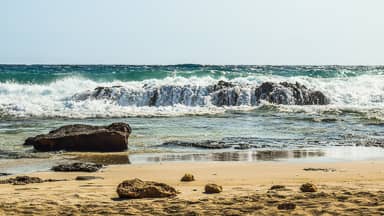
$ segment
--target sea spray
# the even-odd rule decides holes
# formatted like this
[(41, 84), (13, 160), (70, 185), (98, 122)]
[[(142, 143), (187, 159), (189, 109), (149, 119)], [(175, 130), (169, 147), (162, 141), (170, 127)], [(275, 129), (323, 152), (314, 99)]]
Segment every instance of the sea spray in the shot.
[[(0, 115), (4, 118), (50, 118), (54, 117), (75, 118), (100, 118), (138, 116), (160, 116), (205, 115), (221, 113), (236, 110), (258, 110), (261, 106), (253, 95), (255, 88), (265, 82), (275, 82), (300, 83), (308, 88), (322, 92), (330, 99), (330, 105), (297, 106), (262, 103), (263, 106), (274, 106), (278, 112), (336, 113), (353, 112), (361, 113), (370, 118), (383, 119), (384, 97), (384, 76), (382, 67), (354, 66), (214, 66), (192, 65), (166, 66), (7, 66), (1, 65), (0, 69), (2, 73), (0, 77)], [(241, 98), (236, 98), (236, 102), (231, 102), (229, 106), (215, 106), (215, 95), (209, 93), (208, 88), (217, 84), (221, 80), (227, 81), (236, 85), (232, 90)], [(120, 96), (115, 100), (108, 98), (97, 98), (85, 97), (88, 93), (99, 87), (111, 87), (121, 85), (120, 92), (114, 92)], [(154, 92), (157, 88), (158, 100), (150, 102), (150, 98)], [(30, 77), (28, 83), (22, 76)], [(79, 100), (83, 95), (85, 100)]]

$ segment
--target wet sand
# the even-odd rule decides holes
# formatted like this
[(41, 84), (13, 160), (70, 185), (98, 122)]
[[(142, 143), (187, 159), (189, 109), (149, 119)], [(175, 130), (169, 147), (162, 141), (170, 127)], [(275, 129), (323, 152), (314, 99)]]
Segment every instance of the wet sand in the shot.
[[(36, 176), (45, 179), (66, 179), (70, 181), (56, 182), (51, 182), (23, 185), (0, 185), (0, 215), (109, 215), (113, 214), (130, 215), (384, 215), (384, 160), (376, 161), (335, 162), (323, 163), (268, 162), (249, 163), (245, 162), (206, 162), (184, 163), (167, 163), (132, 165), (111, 165), (96, 173), (66, 173), (44, 172), (33, 173), (28, 176)], [(177, 196), (172, 198), (127, 200), (119, 200), (115, 191), (117, 186), (121, 181), (134, 178), (163, 182), (175, 187), (181, 193)], [(215, 183), (223, 186), (223, 193), (211, 195), (203, 193), (204, 185), (208, 183)], [(318, 192), (312, 193), (304, 193), (299, 191), (300, 185), (307, 182), (312, 182), (318, 186)], [(278, 210), (277, 205), (288, 202), (296, 204), (296, 210)], [(184, 173), (191, 173), (195, 175), (196, 181), (192, 182), (179, 182)], [(75, 181), (76, 176), (87, 175), (103, 177), (104, 178), (86, 181)], [(270, 186), (279, 184), (287, 187), (282, 190), (269, 190)], [(305, 171), (304, 168), (326, 168), (330, 171)]]

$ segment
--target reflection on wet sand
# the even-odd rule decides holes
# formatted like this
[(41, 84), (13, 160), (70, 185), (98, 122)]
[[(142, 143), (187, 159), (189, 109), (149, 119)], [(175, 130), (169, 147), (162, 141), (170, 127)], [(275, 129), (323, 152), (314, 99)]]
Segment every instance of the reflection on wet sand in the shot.
[(225, 152), (203, 153), (183, 153), (161, 154), (150, 154), (130, 155), (130, 160), (133, 164), (136, 163), (152, 163), (161, 162), (184, 161), (250, 161), (270, 161), (282, 159), (292, 159), (314, 157), (321, 157), (325, 155), (324, 151), (318, 150), (265, 150), (263, 151), (257, 151)]
[(170, 162), (183, 162), (206, 161), (245, 161), (249, 162), (256, 161), (296, 160), (299, 159), (312, 159), (316, 160), (320, 159), (324, 161), (337, 160), (371, 160), (383, 158), (384, 152), (384, 148), (364, 147), (333, 147), (331, 148), (307, 149), (299, 149), (283, 150), (279, 149), (273, 150), (260, 150), (238, 151), (202, 151), (198, 152), (158, 153), (141, 153), (133, 154), (128, 152), (114, 153), (70, 153), (71, 159), (87, 162), (101, 163), (106, 165), (117, 164), (138, 164), (147, 163)]
[(98, 163), (106, 165), (121, 164), (129, 164), (131, 163), (127, 152), (122, 152), (124, 153), (87, 153), (75, 154), (73, 159), (76, 160), (86, 162)]
[(100, 163), (105, 165), (120, 164), (128, 164), (166, 162), (189, 161), (236, 161), (270, 161), (284, 159), (293, 159), (315, 157), (321, 157), (326, 154), (321, 150), (263, 150), (261, 151), (248, 151), (226, 152), (217, 152), (195, 153), (157, 153), (135, 154), (130, 154), (126, 152), (122, 153), (86, 153), (70, 154), (75, 157), (71, 159), (86, 162)]

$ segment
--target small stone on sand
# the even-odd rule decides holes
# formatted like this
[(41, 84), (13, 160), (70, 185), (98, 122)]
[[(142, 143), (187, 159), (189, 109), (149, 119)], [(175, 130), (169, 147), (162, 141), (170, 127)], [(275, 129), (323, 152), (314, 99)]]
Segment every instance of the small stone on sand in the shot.
[(285, 189), (285, 186), (283, 185), (274, 185), (272, 186), (271, 186), (270, 190), (276, 190)]
[(193, 174), (187, 173), (181, 178), (181, 181), (186, 182), (194, 181), (195, 179)]
[(104, 179), (104, 178), (96, 176), (77, 176), (75, 180), (80, 181), (92, 180), (97, 179)]

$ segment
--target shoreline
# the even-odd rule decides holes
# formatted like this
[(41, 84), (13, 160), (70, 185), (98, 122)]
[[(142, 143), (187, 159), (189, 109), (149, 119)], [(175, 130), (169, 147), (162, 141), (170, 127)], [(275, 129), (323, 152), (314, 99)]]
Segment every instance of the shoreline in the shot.
[(52, 166), (63, 163), (70, 162), (86, 162), (99, 163), (105, 165), (147, 165), (163, 163), (182, 163), (186, 164), (191, 163), (209, 163), (213, 162), (234, 163), (261, 163), (265, 162), (278, 163), (337, 163), (348, 162), (371, 161), (379, 161), (384, 160), (384, 149), (377, 147), (357, 147), (347, 146), (339, 147), (333, 146), (327, 148), (277, 149), (226, 150), (200, 150), (190, 151), (168, 152), (134, 152), (130, 151), (124, 152), (110, 152), (106, 153), (90, 152), (67, 152), (48, 155), (44, 157), (8, 159), (4, 158), (0, 160), (0, 170), (5, 173), (18, 174), (49, 171)]
[[(0, 214), (21, 214), (44, 215), (65, 213), (70, 214), (90, 214), (101, 215), (105, 214), (160, 215), (167, 215), (172, 214), (172, 207), (178, 215), (185, 215), (190, 211), (204, 215), (208, 213), (226, 215), (226, 210), (243, 214), (267, 215), (272, 214), (315, 214), (321, 212), (332, 214), (343, 213), (347, 208), (351, 209), (351, 213), (382, 214), (384, 209), (384, 160), (374, 161), (334, 162), (325, 163), (307, 162), (300, 163), (278, 162), (260, 162), (256, 163), (244, 162), (215, 162), (171, 163), (118, 165), (111, 165), (96, 173), (38, 172), (28, 175), (39, 177), (43, 179), (69, 179), (63, 182), (51, 182), (23, 185), (10, 185), (0, 184)], [(175, 187), (180, 193), (175, 198), (120, 200), (115, 192), (118, 184), (124, 180), (133, 178), (162, 182)], [(212, 195), (203, 194), (203, 186), (208, 183), (215, 183), (223, 186), (223, 193)], [(318, 186), (319, 191), (315, 193), (305, 193), (299, 192), (300, 185), (307, 182), (311, 182)], [(283, 211), (276, 208), (276, 204), (287, 201), (295, 203), (298, 207), (292, 211)], [(185, 183), (179, 180), (185, 173), (191, 173), (195, 176), (196, 181)], [(75, 181), (76, 176), (100, 176), (104, 179), (98, 179), (87, 181)], [(327, 172), (321, 171), (304, 171), (303, 168), (330, 168), (336, 170)], [(271, 185), (286, 185), (286, 190), (281, 191), (269, 191)], [(4, 179), (9, 177), (0, 177)]]

